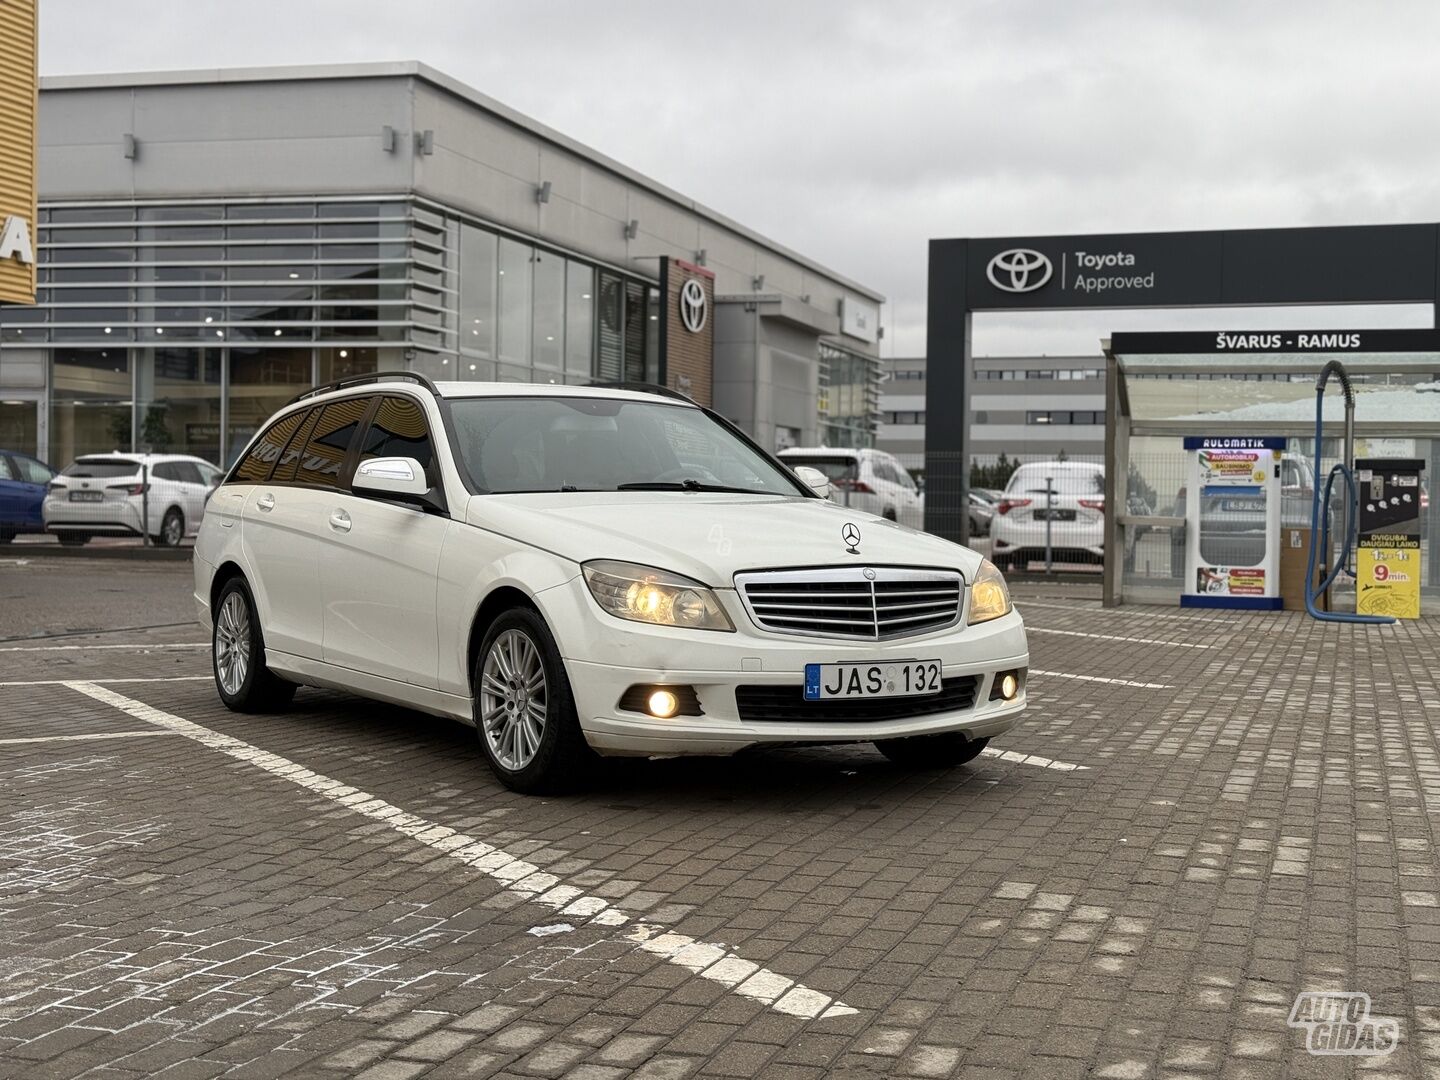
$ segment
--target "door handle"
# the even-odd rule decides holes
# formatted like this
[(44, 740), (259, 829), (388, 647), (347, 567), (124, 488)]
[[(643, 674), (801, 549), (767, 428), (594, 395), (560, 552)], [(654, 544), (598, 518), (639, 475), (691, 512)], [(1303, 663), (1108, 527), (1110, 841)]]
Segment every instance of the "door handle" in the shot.
[(259, 497), (256, 504), (259, 511), (269, 512), (274, 508), (275, 504), (274, 495), (267, 493)]
[(339, 532), (350, 532), (352, 525), (352, 521), (349, 515), (342, 509), (335, 509), (329, 517), (329, 523), (331, 528)]

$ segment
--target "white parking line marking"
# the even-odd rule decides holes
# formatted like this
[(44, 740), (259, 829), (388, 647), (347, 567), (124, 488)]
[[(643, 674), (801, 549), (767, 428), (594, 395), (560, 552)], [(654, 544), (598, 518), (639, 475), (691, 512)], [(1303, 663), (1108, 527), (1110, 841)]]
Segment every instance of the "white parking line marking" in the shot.
[(90, 733), (61, 736), (47, 736), (0, 739), (0, 746), (39, 743), (100, 740), (109, 739), (164, 736), (179, 734), (178, 732), (147, 730), (101, 733)]
[(1052, 634), (1129, 643), (1200, 649), (1211, 649), (1218, 646), (1210, 644), (1187, 642), (1181, 642), (1093, 633), (1038, 627), (1027, 624), (1025, 630), (1030, 633)]
[(211, 647), (211, 642), (201, 643), (173, 643), (129, 644), (93, 644), (34, 646), (10, 646), (0, 647), (0, 652), (78, 651), (101, 650), (123, 650), (140, 651), (152, 649), (207, 649)]
[[(1041, 608), (1064, 611), (1080, 614), (1100, 614), (1120, 616), (1128, 618), (1141, 618), (1174, 620), (1196, 622), (1194, 614), (1174, 614), (1138, 611), (1131, 607), (1106, 608), (1095, 602), (1049, 603), (1029, 600), (1015, 599), (1015, 605), (1019, 608)], [(1220, 620), (1199, 620), (1207, 622)]]
[(1175, 689), (1174, 685), (1134, 681), (1123, 679), (1062, 672), (1048, 671), (1030, 668), (1028, 673), (1033, 676), (1060, 678), (1147, 689)]
[[(199, 675), (196, 676), (146, 677), (103, 678), (95, 678), (88, 681), (109, 685), (114, 684), (196, 681), (211, 681), (213, 677), (209, 675)], [(0, 682), (0, 689), (11, 687), (23, 687), (53, 685), (68, 685), (75, 680), (52, 679), (54, 680), (35, 680)]]
[(634, 925), (627, 937), (646, 951), (678, 965), (741, 996), (802, 1020), (855, 1014), (859, 1011), (832, 997), (741, 958), (723, 945), (702, 942), (652, 923), (641, 921), (597, 896), (591, 896), (530, 864), (478, 839), (406, 811), (368, 793), (312, 771), (288, 759), (109, 690), (90, 681), (69, 681), (63, 685), (143, 721), (179, 734), (317, 794), (387, 826), (489, 876), (513, 895), (604, 926)]
[(1067, 762), (1057, 761), (1038, 755), (1027, 755), (1012, 751), (1004, 751), (992, 748), (987, 748), (981, 751), (981, 756), (989, 757), (1021, 764), (1026, 764), (1061, 771), (1089, 771), (1092, 767)]

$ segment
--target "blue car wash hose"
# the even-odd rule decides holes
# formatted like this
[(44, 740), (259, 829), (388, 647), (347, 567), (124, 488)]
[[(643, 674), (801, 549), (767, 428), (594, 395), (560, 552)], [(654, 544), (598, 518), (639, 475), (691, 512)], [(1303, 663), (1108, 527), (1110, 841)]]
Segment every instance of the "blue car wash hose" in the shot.
[[(1315, 605), (1319, 597), (1328, 590), (1350, 561), (1358, 528), (1358, 492), (1351, 465), (1353, 458), (1355, 395), (1346, 370), (1339, 360), (1329, 360), (1321, 371), (1316, 386), (1316, 419), (1314, 453), (1314, 481), (1312, 499), (1312, 525), (1306, 575), (1306, 609), (1317, 620), (1355, 623), (1388, 624), (1396, 621), (1393, 617), (1320, 611)], [(1333, 466), (1324, 483), (1324, 514), (1322, 518), (1321, 474), (1321, 455), (1325, 390), (1331, 373), (1338, 377), (1343, 391), (1345, 406), (1344, 437), (1339, 462)], [(1334, 484), (1338, 475), (1344, 480), (1347, 502), (1345, 529), (1340, 556), (1325, 580), (1317, 585), (1315, 579), (1318, 550), (1330, 551), (1330, 507)]]

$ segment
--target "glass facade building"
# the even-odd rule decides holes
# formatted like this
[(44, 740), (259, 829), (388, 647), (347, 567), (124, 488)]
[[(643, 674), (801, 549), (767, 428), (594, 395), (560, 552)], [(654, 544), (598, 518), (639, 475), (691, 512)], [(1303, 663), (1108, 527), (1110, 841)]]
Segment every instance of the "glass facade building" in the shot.
[(48, 457), (61, 465), (80, 454), (120, 449), (189, 453), (228, 466), (267, 417), (305, 387), (372, 370), (413, 369), (437, 379), (584, 383), (595, 379), (656, 381), (660, 374), (656, 283), (513, 234), (413, 194), (393, 196), (42, 202), (39, 217), (39, 296), (35, 308), (0, 307), (0, 355), (40, 354), (48, 369)]
[(822, 444), (829, 447), (874, 447), (880, 418), (881, 364), (878, 358), (846, 349), (826, 340), (819, 343), (819, 409)]

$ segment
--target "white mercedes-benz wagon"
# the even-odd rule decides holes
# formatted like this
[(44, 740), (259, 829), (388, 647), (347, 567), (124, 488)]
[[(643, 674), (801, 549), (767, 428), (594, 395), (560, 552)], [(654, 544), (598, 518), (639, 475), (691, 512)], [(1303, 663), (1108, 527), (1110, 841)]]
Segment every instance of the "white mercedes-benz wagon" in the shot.
[(277, 413), (250, 444), (210, 500), (194, 551), (195, 595), (202, 624), (213, 633), (213, 675), (223, 703), (239, 711), (284, 708), (300, 684), (332, 688), (471, 723), (496, 777), (518, 791), (558, 790), (573, 784), (592, 755), (728, 754), (755, 745), (871, 741), (894, 762), (927, 767), (963, 764), (1015, 723), (1026, 699), (1027, 640), (1000, 573), (972, 550), (827, 501), (822, 473), (788, 469), (716, 413), (663, 390), (486, 383), (433, 383), (410, 372), (359, 377), (308, 392)]

